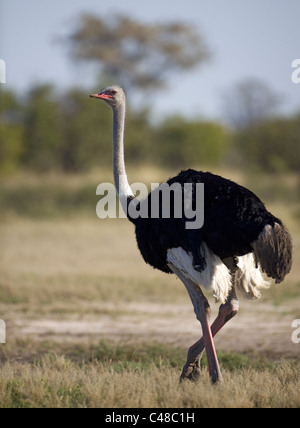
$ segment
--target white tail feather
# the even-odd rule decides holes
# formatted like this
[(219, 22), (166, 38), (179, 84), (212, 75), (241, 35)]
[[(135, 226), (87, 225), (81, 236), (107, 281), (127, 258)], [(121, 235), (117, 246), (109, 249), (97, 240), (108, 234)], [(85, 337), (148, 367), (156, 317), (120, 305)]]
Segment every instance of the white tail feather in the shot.
[(260, 289), (264, 288), (265, 289), (270, 287), (270, 283), (263, 278), (262, 272), (259, 266), (256, 266), (255, 260), (253, 255), (254, 254), (250, 253), (245, 255), (238, 258), (238, 266), (239, 268), (236, 273), (236, 283), (237, 287), (241, 290), (244, 296), (249, 299), (257, 299), (261, 297)]
[(204, 270), (200, 272), (196, 270), (193, 265), (193, 258), (191, 253), (188, 253), (180, 247), (168, 250), (167, 257), (168, 262), (180, 269), (183, 274), (197, 284), (212, 292), (217, 302), (225, 303), (232, 286), (230, 271), (221, 260), (218, 256), (217, 256), (203, 243), (201, 246), (201, 251), (206, 262), (206, 266)]
[[(201, 247), (202, 254), (206, 262), (206, 266), (204, 270), (200, 272), (196, 270), (193, 265), (193, 258), (191, 253), (187, 253), (183, 248), (179, 247), (168, 250), (167, 257), (168, 262), (175, 266), (188, 278), (200, 286), (202, 286), (207, 290), (212, 292), (217, 302), (225, 303), (232, 286), (231, 276), (230, 271), (218, 256), (217, 256), (203, 243)], [(257, 299), (261, 297), (260, 289), (265, 289), (270, 287), (270, 282), (265, 280), (260, 267), (256, 265), (253, 253), (251, 253), (238, 257), (238, 269), (236, 272), (236, 285), (241, 291), (244, 296), (249, 299)]]

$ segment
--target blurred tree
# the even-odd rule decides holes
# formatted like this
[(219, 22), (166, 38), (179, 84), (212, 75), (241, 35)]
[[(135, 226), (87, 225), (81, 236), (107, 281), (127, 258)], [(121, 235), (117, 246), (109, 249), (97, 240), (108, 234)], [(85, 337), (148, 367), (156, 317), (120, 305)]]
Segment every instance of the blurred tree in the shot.
[(241, 130), (236, 134), (239, 149), (250, 166), (270, 172), (275, 172), (300, 171), (300, 114), (290, 118), (276, 118), (265, 121), (252, 127)]
[(10, 91), (6, 91), (1, 89), (0, 94), (0, 173), (9, 173), (14, 171), (19, 167), (24, 147), (24, 130), (22, 112), (22, 106), (19, 102), (15, 94)]
[(206, 121), (189, 121), (180, 117), (170, 117), (158, 128), (158, 140), (159, 144), (156, 144), (156, 149), (158, 153), (158, 158), (162, 160), (163, 164), (170, 166), (183, 167), (202, 165), (211, 166), (217, 165), (221, 162), (231, 143), (231, 138), (227, 129), (220, 124)]
[(23, 157), (23, 161), (25, 165), (42, 172), (48, 170), (61, 168), (60, 153), (60, 149), (63, 138), (62, 124), (59, 103), (55, 97), (53, 87), (49, 85), (41, 85), (33, 88), (30, 93), (26, 104), (25, 125), (25, 149)]
[(228, 122), (236, 128), (248, 128), (272, 117), (277, 112), (280, 101), (280, 97), (263, 81), (253, 78), (249, 78), (239, 83), (224, 95), (223, 99), (225, 115)]
[(130, 94), (132, 90), (155, 90), (165, 85), (167, 77), (171, 72), (175, 72), (188, 70), (205, 61), (209, 58), (209, 53), (203, 39), (194, 27), (180, 22), (175, 23), (153, 24), (142, 23), (124, 16), (111, 16), (107, 18), (98, 18), (84, 13), (80, 18), (78, 26), (70, 36), (68, 40), (71, 44), (71, 54), (75, 59), (93, 62), (97, 64), (102, 77), (112, 83), (120, 83)]

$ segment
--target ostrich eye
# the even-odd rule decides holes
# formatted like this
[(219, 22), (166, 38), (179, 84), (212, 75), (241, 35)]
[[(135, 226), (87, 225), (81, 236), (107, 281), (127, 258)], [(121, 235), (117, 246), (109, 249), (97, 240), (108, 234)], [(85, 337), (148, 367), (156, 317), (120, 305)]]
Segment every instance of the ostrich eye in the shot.
[(110, 93), (112, 95), (114, 95), (118, 92), (115, 90), (111, 90)]

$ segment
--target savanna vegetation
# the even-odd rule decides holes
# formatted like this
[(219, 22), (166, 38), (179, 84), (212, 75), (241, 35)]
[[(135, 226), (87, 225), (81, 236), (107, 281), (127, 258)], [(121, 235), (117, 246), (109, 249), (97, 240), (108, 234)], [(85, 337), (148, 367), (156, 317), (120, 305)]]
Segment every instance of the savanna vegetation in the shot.
[[(0, 154), (0, 171), (2, 175), (25, 169), (40, 172), (61, 172), (72, 173), (88, 171), (94, 167), (103, 167), (109, 165), (111, 158), (111, 112), (104, 106), (95, 105), (88, 97), (88, 90), (73, 89), (59, 94), (51, 84), (33, 87), (21, 101), (15, 93), (1, 89), (0, 94)], [(241, 165), (249, 170), (272, 172), (292, 172), (299, 174), (299, 154), (300, 117), (297, 113), (290, 117), (274, 117), (236, 128), (215, 121), (174, 116), (164, 118), (160, 121), (153, 123), (150, 107), (138, 110), (134, 110), (129, 107), (127, 111), (126, 132), (126, 151), (127, 163), (133, 165), (148, 165), (152, 164), (169, 167), (184, 168), (199, 162), (207, 167), (230, 166)], [(100, 89), (91, 88), (90, 93)]]
[[(299, 407), (299, 345), (292, 343), (292, 320), (300, 319), (299, 298), (299, 205), (295, 202), (287, 202), (295, 190), (294, 181), (289, 178), (282, 187), (289, 190), (285, 199), (280, 191), (273, 199), (273, 181), (266, 176), (264, 186), (254, 182), (252, 187), (263, 190), (271, 210), (284, 219), (292, 233), (294, 244), (294, 264), (292, 272), (284, 283), (265, 290), (260, 301), (250, 303), (241, 298), (241, 313), (215, 339), (225, 384), (216, 388), (211, 387), (204, 357), (201, 378), (198, 384), (179, 384), (179, 376), (186, 357), (186, 349), (199, 338), (200, 330), (186, 292), (180, 281), (152, 269), (143, 263), (137, 250), (131, 224), (124, 219), (97, 220), (95, 212), (97, 179), (109, 178), (110, 172), (99, 172), (77, 175), (18, 175), (2, 180), (1, 197), (0, 317), (7, 323), (7, 345), (0, 345), (0, 407), (179, 407)], [(154, 176), (163, 178), (169, 171), (155, 168), (136, 172), (128, 171), (130, 177), (146, 181)], [(212, 306), (214, 316), (218, 308), (209, 295)], [(245, 184), (248, 177), (236, 172)]]

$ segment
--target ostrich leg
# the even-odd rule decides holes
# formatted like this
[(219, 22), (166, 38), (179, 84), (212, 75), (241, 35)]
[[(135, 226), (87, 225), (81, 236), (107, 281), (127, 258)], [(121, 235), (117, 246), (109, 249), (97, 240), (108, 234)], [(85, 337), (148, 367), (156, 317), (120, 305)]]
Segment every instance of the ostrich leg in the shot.
[[(204, 339), (203, 337), (190, 347), (188, 353), (187, 358), (187, 362), (183, 368), (182, 373), (180, 379), (181, 381), (187, 379), (194, 381), (198, 380), (200, 376), (200, 361), (205, 348)], [(237, 314), (239, 306), (234, 287), (233, 287), (227, 300), (226, 303), (220, 306), (218, 315), (211, 327), (211, 332), (213, 337), (217, 334), (224, 325), (233, 317)]]
[[(239, 309), (239, 304), (237, 296), (235, 290), (235, 280), (237, 267), (233, 259), (231, 262), (228, 258), (225, 262), (228, 267), (230, 268), (232, 276), (232, 288), (230, 292), (226, 302), (220, 306), (218, 315), (211, 327), (212, 336), (214, 337), (228, 321), (236, 315)], [(187, 361), (183, 369), (180, 379), (181, 381), (187, 379), (194, 381), (198, 380), (200, 376), (200, 361), (204, 351), (205, 346), (204, 343), (204, 339), (203, 337), (190, 347), (188, 353), (187, 357)]]
[(192, 301), (197, 319), (200, 321), (202, 327), (203, 335), (203, 343), (206, 351), (208, 364), (208, 368), (211, 380), (213, 384), (219, 381), (222, 381), (222, 377), (215, 348), (213, 341), (213, 337), (209, 323), (210, 308), (207, 300), (203, 294), (199, 286), (188, 278), (183, 275), (182, 271), (172, 264), (169, 264), (170, 269), (179, 277), (186, 287)]

